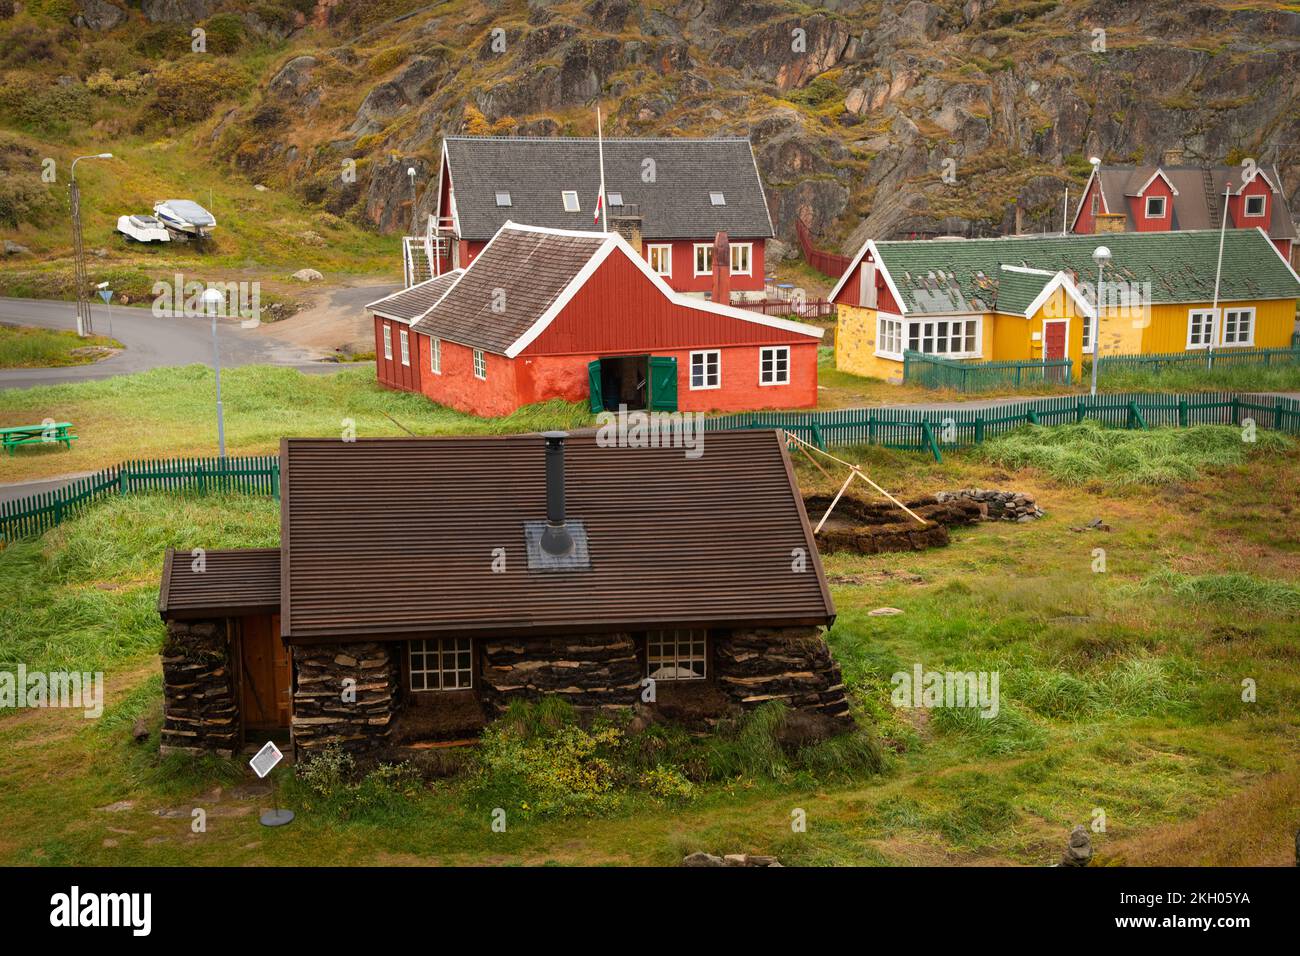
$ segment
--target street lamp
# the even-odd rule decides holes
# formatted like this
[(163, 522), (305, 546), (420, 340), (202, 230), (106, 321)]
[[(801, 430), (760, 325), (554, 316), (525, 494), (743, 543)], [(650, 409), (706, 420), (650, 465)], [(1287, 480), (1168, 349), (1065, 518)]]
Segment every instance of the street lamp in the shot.
[(1092, 352), (1091, 385), (1090, 395), (1095, 397), (1097, 389), (1098, 368), (1100, 355), (1100, 328), (1102, 312), (1104, 267), (1111, 258), (1111, 252), (1107, 246), (1098, 246), (1091, 255), (1098, 268), (1098, 280), (1095, 297), (1095, 304), (1091, 338), (1093, 347)]
[(416, 171), (415, 167), (411, 166), (406, 169), (411, 189), (412, 200), (411, 231), (410, 235), (414, 236), (417, 231), (417, 202)]
[(88, 292), (86, 288), (86, 280), (84, 252), (80, 214), (80, 198), (79, 187), (75, 178), (75, 168), (77, 163), (85, 159), (112, 159), (112, 154), (108, 152), (77, 157), (72, 161), (70, 173), (70, 193), (74, 248), (74, 276), (77, 298), (77, 331), (80, 336), (85, 337), (93, 332)]
[(221, 371), (217, 332), (217, 316), (219, 309), (225, 304), (225, 298), (221, 292), (210, 287), (202, 293), (201, 299), (205, 312), (211, 316), (211, 327), (214, 351), (214, 367), (216, 379), (216, 404), (219, 447), (219, 456), (224, 459), (225, 455), (223, 409), (221, 394)]

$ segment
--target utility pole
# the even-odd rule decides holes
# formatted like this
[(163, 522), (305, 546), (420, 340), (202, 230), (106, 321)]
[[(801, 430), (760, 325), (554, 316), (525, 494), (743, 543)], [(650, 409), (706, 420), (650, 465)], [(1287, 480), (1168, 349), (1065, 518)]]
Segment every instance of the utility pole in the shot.
[(79, 336), (85, 337), (93, 334), (93, 326), (87, 282), (80, 210), (80, 189), (75, 177), (75, 165), (83, 159), (112, 159), (112, 153), (102, 153), (78, 157), (72, 161), (69, 184), (74, 248), (74, 278), (77, 301), (77, 331)]

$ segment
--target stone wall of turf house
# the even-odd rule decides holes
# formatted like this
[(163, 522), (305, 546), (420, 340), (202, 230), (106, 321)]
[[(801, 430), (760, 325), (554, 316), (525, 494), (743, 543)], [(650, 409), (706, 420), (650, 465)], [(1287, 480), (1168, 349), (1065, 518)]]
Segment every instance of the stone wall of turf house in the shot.
[(362, 642), (337, 644), (297, 645), (292, 648), (294, 677), (292, 729), (295, 747), (308, 753), (334, 745), (353, 754), (378, 753), (388, 749), (397, 713), (402, 701), (401, 669), (398, 644), (389, 642)]
[(211, 751), (228, 758), (238, 748), (240, 732), (238, 708), (229, 658), (225, 620), (168, 620), (162, 655), (164, 702), (164, 721), (161, 733), (161, 751), (164, 755), (173, 752), (198, 753)]

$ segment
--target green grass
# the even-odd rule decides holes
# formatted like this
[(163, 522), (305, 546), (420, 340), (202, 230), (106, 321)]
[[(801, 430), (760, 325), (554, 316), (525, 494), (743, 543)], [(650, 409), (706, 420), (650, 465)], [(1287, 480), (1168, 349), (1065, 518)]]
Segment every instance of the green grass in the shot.
[(1165, 391), (1174, 392), (1229, 391), (1291, 392), (1300, 390), (1300, 362), (1287, 365), (1266, 366), (1258, 365), (1241, 365), (1213, 369), (1172, 367), (1158, 372), (1146, 372), (1134, 369), (1103, 369), (1101, 377), (1107, 391)]
[(993, 438), (980, 446), (977, 453), (987, 461), (1012, 469), (1031, 469), (1070, 485), (1099, 481), (1117, 484), (1154, 485), (1193, 480), (1209, 470), (1225, 468), (1242, 462), (1252, 455), (1277, 455), (1295, 444), (1288, 436), (1259, 428), (1252, 441), (1245, 440), (1243, 429), (1231, 426), (1208, 425), (1147, 430), (1109, 428), (1090, 420), (1075, 424), (1056, 426), (1028, 426)]
[[(1099, 862), (1286, 862), (1300, 814), (1285, 785), (1300, 756), (1300, 684), (1294, 635), (1300, 536), (1290, 511), (1300, 492), (1300, 457), (1294, 447), (1280, 447), (1160, 489), (1100, 482), (1083, 487), (960, 451), (938, 463), (903, 452), (873, 449), (851, 452), (874, 479), (900, 495), (975, 485), (1034, 493), (1048, 516), (1032, 524), (989, 524), (958, 530), (948, 549), (878, 556), (832, 555), (825, 559), (839, 616), (828, 638), (865, 733), (794, 751), (777, 744), (780, 711), (766, 708), (706, 739), (663, 724), (613, 737), (575, 723), (558, 701), (516, 710), (478, 750), (456, 752), (459, 773), (427, 784), (400, 770), (359, 777), (332, 771), (283, 783), (285, 796), (300, 813), (290, 840), (268, 835), (256, 824), (257, 801), (232, 795), (249, 778), (242, 762), (157, 757), (161, 689), (156, 656), (163, 632), (155, 607), (163, 548), (270, 546), (277, 541), (276, 503), (260, 498), (145, 496), (109, 500), (39, 539), (0, 549), (0, 666), (104, 670), (110, 687), (102, 720), (50, 711), (0, 715), (0, 860), (10, 863), (184, 864), (501, 863), (671, 864), (692, 851), (773, 853), (790, 865), (1056, 861), (1070, 827), (1104, 808), (1109, 830), (1094, 836)], [(896, 708), (891, 701), (891, 675), (917, 663), (930, 670), (990, 671), (1000, 674), (999, 715), (988, 721), (969, 710)], [(310, 379), (288, 427), (318, 420), (342, 388), (356, 408), (407, 396), (371, 392), (364, 376), (349, 384)], [(835, 491), (839, 480), (798, 462), (797, 475), (807, 490)], [(206, 835), (190, 835), (188, 807), (212, 810)], [(141, 716), (153, 734), (146, 745), (131, 744), (128, 731)], [(1109, 534), (1073, 532), (1098, 514), (1114, 528)], [(1223, 819), (1230, 807), (1233, 839), (1198, 819)], [(430, 428), (458, 421), (424, 403)], [(1108, 552), (1107, 573), (1091, 572), (1096, 546)], [(271, 391), (296, 379), (249, 377)], [(506, 809), (507, 830), (493, 832), (491, 812)], [(1259, 688), (1256, 702), (1242, 701), (1244, 677)], [(880, 619), (867, 613), (886, 604), (904, 613)], [(125, 799), (134, 806), (112, 814), (95, 809)], [(794, 810), (806, 813), (807, 831), (790, 829)], [(149, 402), (134, 394), (131, 415)]]
[(0, 368), (26, 368), (66, 366), (88, 364), (95, 361), (104, 354), (99, 349), (122, 349), (121, 343), (105, 336), (80, 337), (74, 332), (0, 324)]
[[(485, 419), (437, 406), (421, 395), (379, 388), (373, 368), (346, 368), (330, 374), (310, 375), (286, 368), (247, 366), (223, 371), (222, 383), (227, 453), (232, 455), (276, 453), (281, 436), (340, 436), (350, 420), (358, 437), (416, 434), (495, 434), (582, 427), (591, 423), (589, 411), (581, 405), (555, 401), (522, 408), (504, 418)], [(6, 481), (99, 469), (123, 460), (216, 454), (215, 379), (211, 368), (196, 366), (163, 369), (93, 381), (0, 392), (0, 427), (42, 421), (47, 417), (74, 422), (79, 439), (72, 450), (26, 449), (5, 460)]]

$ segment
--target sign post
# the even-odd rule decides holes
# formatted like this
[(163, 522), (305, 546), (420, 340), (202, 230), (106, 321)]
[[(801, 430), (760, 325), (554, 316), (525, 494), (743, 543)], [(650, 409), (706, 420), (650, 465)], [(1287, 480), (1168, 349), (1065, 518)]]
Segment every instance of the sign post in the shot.
[[(250, 761), (250, 765), (260, 779), (267, 777), (274, 768), (282, 759), (282, 754), (272, 742), (268, 741)], [(277, 786), (272, 778), (273, 810), (265, 811), (260, 818), (261, 824), (272, 827), (285, 825), (294, 819), (294, 814), (291, 810), (279, 808)]]

